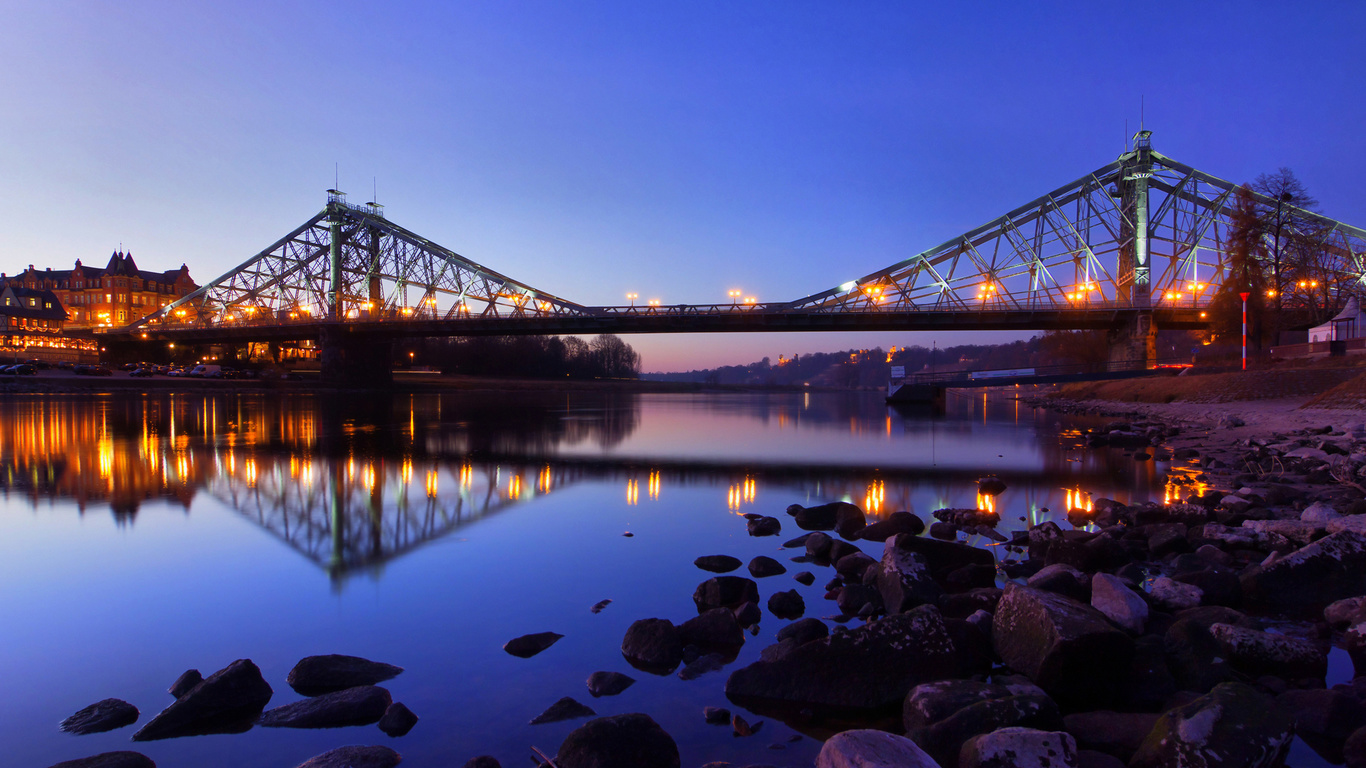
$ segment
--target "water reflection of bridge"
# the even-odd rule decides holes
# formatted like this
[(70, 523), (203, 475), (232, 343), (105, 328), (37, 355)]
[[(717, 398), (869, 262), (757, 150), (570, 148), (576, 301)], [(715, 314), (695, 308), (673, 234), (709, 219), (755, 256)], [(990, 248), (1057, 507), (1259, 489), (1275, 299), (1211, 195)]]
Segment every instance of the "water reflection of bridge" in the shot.
[[(775, 510), (754, 506), (758, 486), (792, 489), (813, 498), (845, 498), (860, 504), (874, 517), (910, 506), (910, 490), (927, 482), (944, 489), (976, 480), (979, 472), (927, 467), (877, 469), (829, 464), (736, 464), (701, 461), (508, 456), (483, 456), (479, 462), (464, 460), (329, 460), (299, 456), (261, 455), (239, 460), (230, 453), (219, 457), (220, 468), (208, 477), (207, 490), (226, 505), (264, 529), (337, 578), (381, 567), (386, 563), (482, 519), (585, 481), (620, 485), (627, 505), (660, 497), (663, 487), (727, 487), (729, 508)], [(1084, 484), (1106, 478), (1100, 469), (1070, 474), (1069, 481)], [(1038, 472), (1000, 472), (1007, 482), (1037, 482)]]
[[(491, 395), (352, 398), (168, 395), (123, 399), (46, 397), (0, 398), (0, 492), (25, 498), (34, 506), (61, 500), (83, 510), (90, 504), (108, 503), (120, 525), (129, 525), (145, 501), (166, 500), (188, 511), (200, 488), (339, 579), (366, 572), (481, 519), (583, 482), (618, 485), (627, 505), (659, 500), (661, 493), (692, 487), (715, 488), (731, 512), (777, 512), (773, 491), (783, 489), (783, 498), (853, 500), (874, 516), (905, 508), (926, 516), (939, 506), (973, 503), (960, 497), (979, 474), (975, 455), (950, 466), (909, 449), (901, 459), (908, 466), (679, 458), (676, 451), (655, 456), (627, 441), (639, 421), (640, 398), (615, 394)], [(698, 408), (716, 408), (732, 429), (770, 429), (797, 439), (846, 431), (855, 437), (913, 435), (907, 446), (933, 445), (933, 433), (971, 437), (987, 421), (988, 401), (968, 398), (967, 418), (936, 420), (898, 416), (871, 398), (843, 397), (815, 398), (805, 395), (703, 399)], [(1039, 464), (995, 473), (1020, 490), (1015, 502), (1031, 515), (1055, 489), (1115, 487), (1117, 475), (1138, 486), (1156, 479), (1151, 461), (1143, 465), (1108, 453), (1082, 451), (1083, 436), (1074, 430), (1037, 443)], [(1015, 402), (992, 409), (992, 423), (1033, 418)]]

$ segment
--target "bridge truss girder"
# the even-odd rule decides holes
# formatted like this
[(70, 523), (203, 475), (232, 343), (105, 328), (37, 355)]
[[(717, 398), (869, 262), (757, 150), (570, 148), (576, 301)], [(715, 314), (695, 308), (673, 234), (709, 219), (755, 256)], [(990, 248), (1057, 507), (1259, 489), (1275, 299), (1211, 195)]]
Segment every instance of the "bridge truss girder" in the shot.
[(158, 325), (231, 327), (314, 320), (432, 320), (466, 318), (549, 317), (583, 314), (584, 308), (486, 268), (385, 219), (378, 205), (357, 206), (346, 202), (343, 195), (333, 192), (325, 209), (262, 252), (190, 294), (133, 324), (132, 329)]
[[(1197, 170), (1143, 146), (1097, 170), (970, 231), (887, 268), (780, 306), (778, 311), (832, 313), (992, 310), (1054, 310), (1112, 308), (1138, 310), (1204, 307), (1230, 275), (1229, 252), (1230, 215), (1237, 192), (1235, 184)], [(1366, 286), (1366, 231), (1308, 211), (1295, 211), (1315, 230), (1299, 233), (1317, 244), (1323, 256), (1314, 278), (1324, 283), (1321, 294), (1337, 305), (1345, 294), (1360, 294)], [(1140, 219), (1135, 197), (1146, 198), (1147, 273), (1134, 269)], [(1285, 306), (1292, 308), (1309, 297), (1287, 293)], [(1253, 193), (1259, 204), (1275, 208), (1275, 200)]]

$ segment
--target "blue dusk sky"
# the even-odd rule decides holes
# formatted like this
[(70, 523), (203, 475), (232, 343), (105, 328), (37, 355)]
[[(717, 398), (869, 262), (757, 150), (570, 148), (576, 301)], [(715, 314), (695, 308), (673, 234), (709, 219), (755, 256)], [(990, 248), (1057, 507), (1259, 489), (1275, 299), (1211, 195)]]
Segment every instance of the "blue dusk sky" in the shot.
[[(763, 301), (793, 300), (883, 267), (965, 231), (1113, 160), (1138, 125), (1141, 97), (1157, 150), (1239, 183), (1284, 166), (1292, 168), (1331, 217), (1366, 224), (1364, 4), (1355, 2), (937, 3), (889, 2), (219, 2), (7, 2), (0, 37), (0, 207), (0, 270), (104, 261), (121, 242), (147, 270), (188, 265), (202, 283), (256, 254), (321, 209), (338, 165), (341, 185), (358, 203), (370, 199), (374, 181), (390, 219), (493, 269), (580, 304), (621, 304), (628, 291), (669, 303), (720, 303), (734, 287)], [(932, 342), (927, 334), (631, 336), (648, 372), (734, 364), (785, 353)], [(1009, 338), (998, 334), (938, 334), (939, 345)]]

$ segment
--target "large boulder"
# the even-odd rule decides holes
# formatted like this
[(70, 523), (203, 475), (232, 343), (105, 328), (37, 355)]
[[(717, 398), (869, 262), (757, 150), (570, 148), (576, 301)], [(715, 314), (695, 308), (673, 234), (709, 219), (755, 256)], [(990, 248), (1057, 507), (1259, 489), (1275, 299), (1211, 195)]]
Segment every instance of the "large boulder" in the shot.
[(699, 614), (715, 608), (722, 607), (733, 610), (747, 602), (759, 603), (759, 593), (757, 585), (752, 579), (736, 576), (718, 576), (701, 583), (695, 591), (693, 598)]
[(797, 646), (779, 660), (755, 662), (730, 674), (725, 693), (736, 702), (783, 703), (859, 709), (877, 709), (898, 705), (913, 686), (955, 674), (959, 664), (954, 644), (938, 610), (930, 605)]
[(345, 746), (314, 757), (301, 764), (296, 768), (395, 768), (402, 760), (401, 755), (388, 747), (380, 746)]
[(595, 719), (572, 731), (560, 746), (555, 758), (555, 764), (560, 768), (679, 768), (680, 760), (676, 742), (655, 721), (645, 714), (633, 713)]
[(1366, 707), (1355, 697), (1341, 690), (1327, 689), (1299, 689), (1286, 691), (1277, 697), (1277, 705), (1292, 719), (1296, 736), (1304, 740), (1316, 752), (1332, 763), (1339, 764), (1344, 761), (1344, 743), (1354, 731), (1366, 724)]
[(129, 751), (115, 751), (58, 763), (49, 768), (156, 768), (155, 762), (140, 753)]
[(924, 532), (925, 524), (923, 520), (913, 513), (906, 511), (897, 511), (889, 515), (886, 519), (870, 523), (851, 538), (855, 538), (869, 541), (884, 542), (893, 535), (902, 534), (917, 536)]
[(1098, 573), (1091, 580), (1091, 605), (1116, 625), (1133, 634), (1141, 634), (1148, 620), (1149, 610), (1147, 602), (1129, 587), (1122, 579), (1110, 574)]
[(887, 541), (877, 573), (876, 584), (882, 597), (885, 610), (891, 614), (902, 613), (923, 604), (934, 604), (943, 595), (943, 590), (931, 575), (928, 562), (924, 555), (901, 547), (896, 544), (904, 534), (896, 534)]
[(826, 741), (816, 759), (816, 768), (940, 768), (939, 764), (910, 739), (881, 731), (873, 730), (849, 730), (837, 734)]
[(1322, 679), (1327, 673), (1327, 645), (1297, 637), (1238, 626), (1233, 624), (1215, 623), (1210, 626), (1210, 634), (1220, 645), (1224, 654), (1236, 668), (1255, 677), (1268, 674), (1287, 679), (1313, 678)]
[(305, 699), (266, 711), (260, 718), (259, 724), (264, 727), (314, 728), (332, 728), (377, 723), (392, 703), (391, 693), (384, 688), (376, 686), (359, 686), (353, 688)]
[(664, 675), (671, 673), (682, 660), (684, 646), (679, 628), (666, 619), (651, 618), (638, 620), (632, 623), (625, 634), (621, 648), (623, 656), (634, 667), (653, 674)]
[(994, 555), (988, 550), (957, 542), (945, 541), (917, 536), (899, 536), (895, 540), (895, 546), (899, 549), (918, 554), (923, 557), (933, 578), (942, 584), (952, 572), (968, 566), (984, 566), (994, 570), (996, 563)]
[(847, 502), (833, 502), (815, 507), (803, 507), (794, 504), (788, 509), (798, 527), (810, 531), (822, 531), (835, 530), (842, 536), (846, 538), (865, 527), (866, 521), (863, 511), (855, 505)]
[(1307, 545), (1269, 564), (1255, 566), (1240, 577), (1246, 603), (1260, 608), (1283, 610), (1310, 610), (1321, 607), (1336, 600), (1366, 593), (1366, 533), (1348, 530), (1342, 530)]
[(769, 612), (779, 619), (790, 620), (801, 618), (805, 611), (805, 604), (801, 595), (795, 590), (775, 592), (769, 599), (767, 605)]
[[(373, 685), (391, 679), (404, 671), (402, 667), (354, 656), (332, 654), (306, 657), (298, 662), (287, 675), (286, 682), (300, 695), (311, 696), (362, 686)], [(550, 636), (555, 633), (542, 633)]]
[(964, 744), (958, 759), (958, 768), (1078, 768), (1076, 742), (1070, 734), (1059, 731), (1046, 731), (1022, 727), (1008, 727), (974, 737)]
[(1018, 726), (1055, 730), (1062, 727), (1062, 721), (1055, 703), (1039, 688), (1030, 684), (993, 684), (967, 680), (947, 680), (919, 685), (908, 694), (903, 705), (903, 723), (907, 735), (943, 765), (954, 766), (964, 743), (970, 738), (1005, 727)]
[(110, 698), (95, 703), (80, 710), (62, 721), (59, 725), (60, 730), (76, 735), (84, 735), (103, 732), (127, 726), (135, 722), (139, 716), (139, 710), (130, 703), (114, 698)]
[(691, 645), (703, 650), (733, 651), (744, 643), (744, 632), (732, 611), (725, 608), (714, 608), (685, 622), (678, 628), (681, 641), (684, 647)]
[(1159, 718), (1159, 714), (1142, 712), (1120, 712), (1101, 710), (1066, 715), (1063, 719), (1064, 729), (1073, 735), (1081, 749), (1103, 752), (1127, 762), (1142, 744), (1152, 730)]
[(1190, 766), (1194, 768), (1273, 768), (1282, 764), (1291, 744), (1293, 733), (1290, 721), (1276, 706), (1272, 698), (1243, 683), (1225, 683), (1217, 686), (1209, 693), (1163, 714), (1130, 762), (1130, 768), (1171, 768), (1175, 766)]
[(998, 656), (1011, 668), (1025, 675), (1065, 706), (1101, 705), (1115, 700), (1126, 687), (1134, 654), (1133, 641), (1123, 632), (1113, 627), (1098, 610), (1061, 595), (1012, 584), (1006, 586), (993, 619), (992, 642)]
[(1216, 606), (1204, 606), (1181, 612), (1167, 629), (1163, 637), (1168, 669), (1181, 689), (1202, 693), (1207, 692), (1220, 683), (1233, 681), (1239, 678), (1226, 657), (1222, 646), (1209, 630), (1216, 623), (1232, 624), (1253, 629), (1257, 629), (1257, 623), (1235, 610)]
[(263, 710), (273, 694), (271, 687), (265, 682), (258, 667), (248, 659), (241, 659), (233, 662), (200, 683), (161, 712), (132, 736), (133, 741), (146, 741), (185, 736), (221, 733), (238, 733), (250, 729)]

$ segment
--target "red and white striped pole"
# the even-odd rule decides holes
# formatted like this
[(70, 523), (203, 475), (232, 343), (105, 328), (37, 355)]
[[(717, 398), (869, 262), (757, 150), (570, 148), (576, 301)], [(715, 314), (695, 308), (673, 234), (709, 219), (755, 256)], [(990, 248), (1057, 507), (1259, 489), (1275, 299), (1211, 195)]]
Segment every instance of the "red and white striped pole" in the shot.
[(1246, 292), (1239, 293), (1242, 300), (1242, 370), (1246, 372), (1247, 366), (1247, 303), (1250, 293)]

